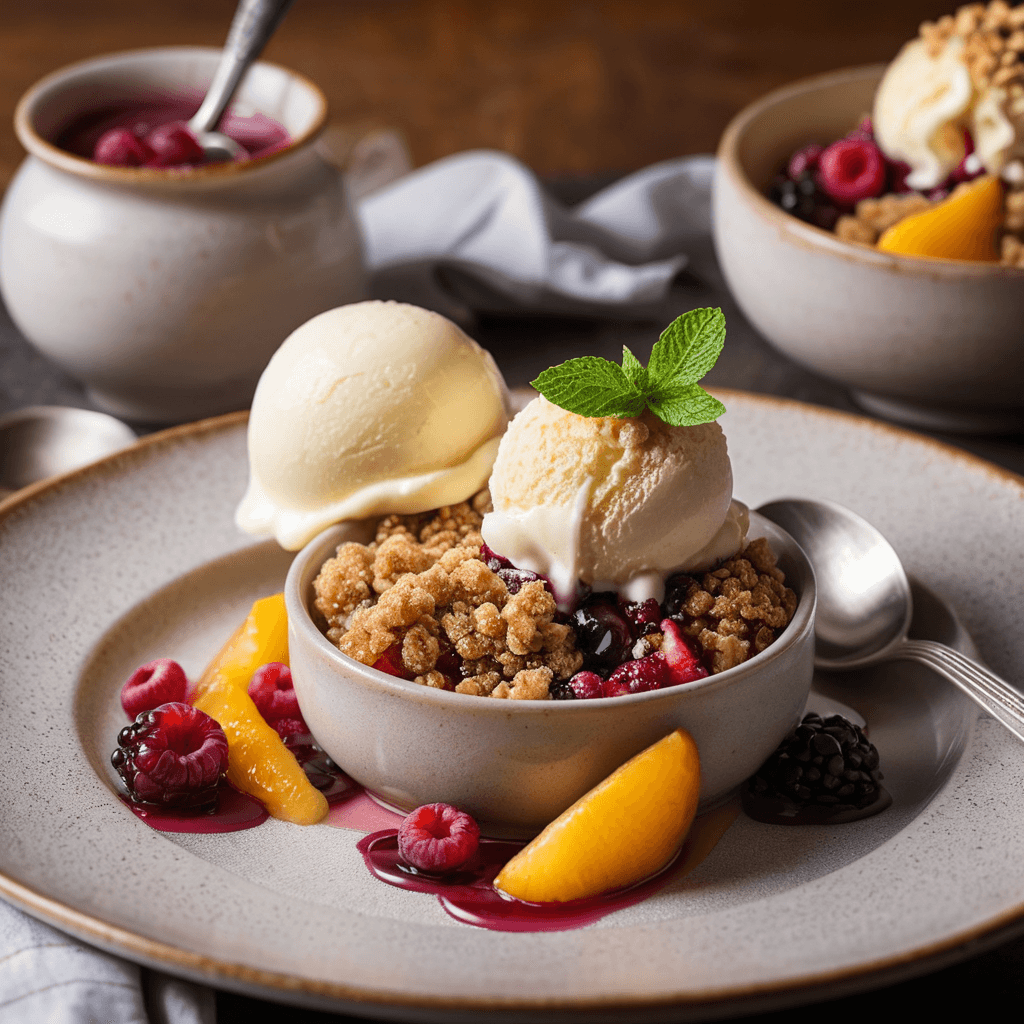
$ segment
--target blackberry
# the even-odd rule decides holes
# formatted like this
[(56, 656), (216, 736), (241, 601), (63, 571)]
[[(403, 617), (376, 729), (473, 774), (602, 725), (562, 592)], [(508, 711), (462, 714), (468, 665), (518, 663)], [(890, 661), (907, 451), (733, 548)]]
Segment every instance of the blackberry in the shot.
[(770, 200), (787, 212), (804, 221), (827, 230), (831, 230), (840, 216), (840, 210), (818, 186), (816, 172), (807, 169), (795, 180), (779, 174), (773, 181), (767, 194)]
[(633, 643), (633, 636), (628, 623), (618, 611), (612, 595), (600, 595), (597, 600), (592, 599), (573, 613), (571, 622), (576, 634), (578, 648), (583, 655), (585, 669), (605, 675), (627, 659)]
[(570, 680), (554, 680), (549, 687), (549, 694), (552, 700), (573, 700), (578, 699), (576, 693), (570, 684)]
[(841, 716), (834, 715), (823, 718), (810, 712), (791, 732), (754, 776), (746, 783), (744, 800), (777, 800), (796, 808), (814, 808), (830, 816), (863, 810), (878, 801), (883, 793), (878, 751), (858, 726)]
[(118, 736), (118, 748), (111, 754), (111, 761), (135, 802), (202, 811), (213, 809), (216, 804), (218, 787), (226, 772), (228, 764), (228, 743), (222, 727), (207, 714), (183, 702), (172, 702), (140, 714), (133, 723), (121, 730)]

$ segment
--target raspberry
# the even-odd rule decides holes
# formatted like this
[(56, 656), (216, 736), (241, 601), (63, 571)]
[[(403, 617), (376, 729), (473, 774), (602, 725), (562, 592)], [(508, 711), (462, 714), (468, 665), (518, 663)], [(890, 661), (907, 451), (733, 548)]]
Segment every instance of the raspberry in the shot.
[[(247, 691), (261, 715), (269, 724), (274, 725), (277, 719), (296, 719), (302, 722), (302, 716), (297, 697), (294, 690), (290, 669), (286, 665), (279, 663), (267, 663), (256, 670), (248, 686)], [(301, 731), (308, 731), (307, 727)]]
[(137, 668), (122, 688), (120, 698), (125, 713), (131, 719), (162, 704), (185, 701), (188, 683), (184, 670), (178, 663), (170, 659), (158, 659)]
[(589, 671), (581, 671), (572, 676), (568, 683), (568, 685), (576, 699), (592, 699), (604, 696), (604, 680), (596, 673)]
[(211, 809), (215, 805), (217, 788), (228, 767), (228, 743), (222, 727), (207, 714), (185, 703), (172, 702), (142, 713), (118, 734), (118, 748), (111, 754), (111, 762), (124, 782), (130, 795), (137, 802), (192, 809), (197, 811)]
[(806, 172), (816, 170), (823, 148), (817, 144), (809, 144), (792, 155), (787, 165), (787, 175), (789, 179), (795, 182)]
[(631, 626), (633, 635), (636, 639), (654, 632), (658, 632), (658, 624), (662, 618), (661, 608), (656, 599), (651, 598), (641, 602), (626, 602), (622, 604), (622, 609)]
[(665, 655), (658, 652), (639, 659), (627, 662), (616, 669), (603, 685), (603, 696), (608, 697), (643, 692), (662, 688), (674, 684)]
[(201, 164), (205, 161), (205, 152), (183, 122), (173, 122), (156, 128), (146, 136), (144, 141), (151, 149), (154, 155), (146, 164), (152, 167), (166, 167)]
[(874, 141), (873, 120), (869, 117), (864, 117), (859, 123), (857, 127), (849, 132), (845, 137), (847, 139), (861, 141)]
[(397, 643), (387, 648), (379, 658), (373, 664), (373, 668), (399, 678), (410, 679), (414, 678), (404, 667), (401, 654), (401, 644)]
[(93, 160), (98, 163), (116, 166), (143, 166), (155, 157), (154, 151), (150, 146), (128, 129), (111, 129), (100, 136), (93, 150)]
[(465, 865), (476, 852), (479, 844), (479, 827), (471, 816), (448, 804), (435, 803), (418, 807), (405, 818), (398, 832), (398, 848), (401, 857), (408, 865), (421, 871), (437, 874), (449, 873)]
[(665, 619), (661, 623), (663, 638), (661, 649), (667, 663), (671, 677), (671, 683), (666, 685), (679, 685), (691, 682), (707, 677), (708, 673), (687, 643), (677, 623), (670, 619)]
[(837, 203), (851, 209), (859, 200), (880, 195), (885, 188), (886, 178), (886, 168), (884, 159), (878, 147), (870, 140), (849, 138), (837, 141), (824, 150), (819, 160), (817, 181), (822, 190)]

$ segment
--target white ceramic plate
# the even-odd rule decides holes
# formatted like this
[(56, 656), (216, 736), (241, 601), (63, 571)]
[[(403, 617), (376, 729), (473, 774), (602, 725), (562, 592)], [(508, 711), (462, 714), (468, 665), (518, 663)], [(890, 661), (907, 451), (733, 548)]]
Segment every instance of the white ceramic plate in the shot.
[[(874, 819), (835, 828), (785, 829), (738, 820), (704, 864), (648, 901), (576, 932), (511, 934), (473, 929), (447, 917), (432, 897), (384, 887), (364, 871), (352, 832), (321, 826), (305, 829), (276, 822), (227, 836), (172, 836), (151, 831), (116, 800), (107, 758), (122, 720), (115, 693), (132, 667), (159, 654), (177, 657), (195, 674), (220, 645), (255, 597), (281, 587), (288, 556), (237, 533), (231, 516), (247, 479), (243, 418), (229, 417), (174, 430), (54, 483), (36, 486), (0, 508), (0, 895), (46, 921), (126, 957), (213, 984), (336, 1010), (409, 1020), (480, 1018), (501, 1010), (511, 1019), (549, 1019), (568, 1009), (583, 1018), (626, 1020), (701, 1017), (770, 1007), (894, 979), (953, 958), (980, 937), (1006, 936), (1024, 921), (1024, 748), (947, 686), (907, 665), (832, 684), (829, 693), (865, 714), (881, 754), (895, 806)], [(787, 495), (833, 498), (866, 515), (887, 534), (917, 579), (956, 608), (989, 664), (1019, 686), (1019, 610), (1024, 591), (1024, 480), (911, 434), (845, 415), (741, 393), (723, 393), (738, 496), (753, 505)], [(921, 623), (927, 632), (963, 642), (941, 605), (922, 597)]]

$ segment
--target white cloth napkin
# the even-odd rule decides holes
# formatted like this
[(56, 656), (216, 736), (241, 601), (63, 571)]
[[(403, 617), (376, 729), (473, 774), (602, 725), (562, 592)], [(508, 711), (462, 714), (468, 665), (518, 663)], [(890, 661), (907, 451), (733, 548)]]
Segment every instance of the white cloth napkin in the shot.
[(0, 1024), (215, 1024), (215, 999), (212, 990), (150, 971), (86, 945), (26, 915), (6, 903), (0, 902)]
[(664, 296), (674, 276), (687, 264), (686, 244), (709, 232), (713, 156), (697, 156), (663, 162), (624, 178), (576, 207), (565, 208), (546, 195), (533, 173), (509, 155), (490, 151), (472, 151), (442, 159), (364, 197), (357, 207), (375, 294), (422, 304), (460, 320), (473, 312), (536, 313), (632, 318), (652, 309)]
[[(565, 208), (547, 196), (530, 170), (500, 152), (478, 151), (449, 157), (372, 191), (356, 204), (376, 294), (422, 304), (458, 319), (470, 319), (475, 312), (538, 313), (619, 317), (640, 316), (663, 298), (675, 274), (687, 264), (687, 247), (705, 246), (710, 225), (710, 196), (714, 157), (702, 156), (666, 161), (625, 178), (574, 208)], [(215, 1024), (213, 991), (149, 971), (78, 942), (0, 902), (0, 1024)], [(370, 159), (368, 179), (379, 187), (381, 169)], [(376, 139), (376, 149), (391, 141)]]

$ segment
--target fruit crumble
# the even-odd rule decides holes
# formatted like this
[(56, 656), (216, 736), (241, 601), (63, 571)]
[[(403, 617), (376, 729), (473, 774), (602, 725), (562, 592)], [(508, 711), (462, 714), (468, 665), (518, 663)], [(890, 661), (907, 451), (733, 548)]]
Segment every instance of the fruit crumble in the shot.
[(380, 520), (372, 543), (346, 542), (324, 565), (314, 583), (316, 614), (327, 637), (344, 653), (362, 663), (421, 684), (472, 695), (514, 699), (572, 699), (621, 695), (688, 682), (737, 666), (770, 645), (789, 622), (797, 603), (765, 539), (754, 540), (739, 554), (705, 573), (672, 575), (667, 582), (664, 601), (629, 602), (610, 592), (582, 593), (572, 614), (560, 611), (545, 577), (517, 568), (485, 547), (479, 532), (483, 514), (491, 508), (488, 491), (481, 491), (469, 502), (418, 515), (391, 515)]

